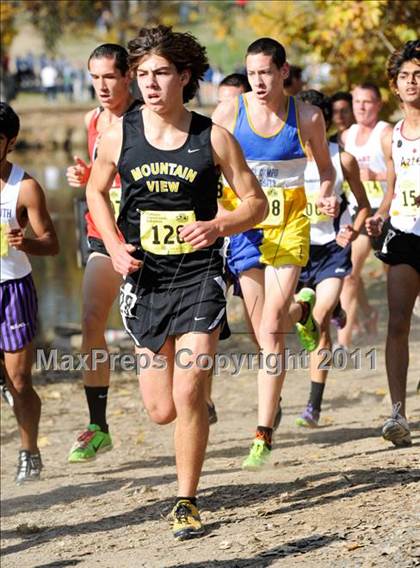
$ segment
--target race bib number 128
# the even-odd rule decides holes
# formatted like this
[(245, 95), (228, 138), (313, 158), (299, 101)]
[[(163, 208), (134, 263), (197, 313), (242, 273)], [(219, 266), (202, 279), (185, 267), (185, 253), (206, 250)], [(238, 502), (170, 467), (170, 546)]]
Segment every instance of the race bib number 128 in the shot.
[(140, 237), (141, 247), (146, 251), (158, 255), (188, 254), (194, 251), (193, 247), (189, 244), (182, 240), (179, 234), (183, 227), (188, 224), (192, 223), (196, 220), (194, 211), (148, 211), (141, 211), (140, 226)]

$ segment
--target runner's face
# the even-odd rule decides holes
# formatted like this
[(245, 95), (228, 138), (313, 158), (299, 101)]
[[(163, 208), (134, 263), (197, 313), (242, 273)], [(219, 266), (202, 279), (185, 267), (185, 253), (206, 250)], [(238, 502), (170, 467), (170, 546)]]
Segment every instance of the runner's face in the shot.
[(130, 73), (127, 72), (126, 75), (122, 75), (120, 70), (116, 67), (114, 58), (103, 57), (98, 59), (92, 59), (89, 64), (89, 71), (92, 79), (92, 83), (97, 97), (101, 105), (105, 108), (113, 108), (118, 106), (127, 98), (129, 86), (131, 80)]
[(403, 64), (397, 76), (397, 92), (404, 103), (420, 103), (420, 63), (416, 63), (415, 61), (408, 61)]
[(245, 92), (243, 87), (239, 87), (230, 85), (223, 85), (218, 88), (218, 103), (227, 101)]
[(374, 125), (378, 120), (378, 116), (382, 105), (381, 100), (377, 98), (375, 92), (370, 89), (363, 89), (358, 87), (353, 90), (353, 110), (356, 121), (358, 124), (367, 125)]
[(173, 63), (161, 56), (153, 54), (146, 56), (141, 59), (137, 69), (137, 82), (147, 107), (156, 112), (161, 112), (173, 108), (175, 100), (182, 103), (183, 90), (190, 80), (190, 72), (186, 70), (179, 73)]
[(351, 105), (348, 101), (344, 100), (338, 100), (333, 103), (333, 122), (338, 131), (341, 132), (346, 129), (350, 127), (355, 121)]
[(288, 65), (284, 64), (280, 69), (273, 63), (271, 55), (258, 54), (251, 54), (246, 57), (246, 66), (248, 78), (253, 92), (258, 100), (265, 101), (274, 93), (283, 91), (283, 83), (288, 73)]

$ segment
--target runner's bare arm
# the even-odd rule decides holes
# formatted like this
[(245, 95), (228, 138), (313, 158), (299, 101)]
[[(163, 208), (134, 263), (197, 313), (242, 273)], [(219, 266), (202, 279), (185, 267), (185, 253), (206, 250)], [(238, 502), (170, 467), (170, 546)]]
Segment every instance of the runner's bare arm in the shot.
[(320, 196), (317, 204), (321, 211), (327, 215), (335, 217), (338, 213), (338, 204), (337, 199), (333, 192), (335, 177), (335, 172), (331, 161), (326, 134), (325, 122), (321, 110), (307, 103), (299, 103), (298, 110), (300, 119), (302, 126), (301, 130), (304, 142), (309, 141), (314, 158), (319, 172), (320, 180)]
[(29, 176), (26, 175), (22, 183), (17, 206), (19, 222), (23, 227), (29, 222), (35, 237), (25, 237), (22, 228), (12, 229), (8, 232), (8, 241), (9, 245), (28, 254), (41, 256), (52, 255), (56, 255), (59, 251), (59, 245), (55, 229), (48, 211), (44, 193), (38, 182)]
[(358, 234), (364, 225), (367, 218), (370, 214), (370, 206), (365, 189), (360, 179), (360, 172), (358, 163), (354, 156), (346, 152), (341, 152), (340, 156), (344, 177), (356, 199), (358, 206), (358, 212), (353, 224), (353, 229)]
[(98, 149), (98, 155), (93, 164), (91, 173), (87, 187), (86, 194), (89, 210), (96, 226), (110, 255), (115, 270), (124, 275), (138, 270), (142, 263), (128, 253), (135, 251), (135, 247), (122, 243), (119, 237), (117, 228), (109, 195), (109, 191), (117, 172), (117, 164), (121, 149), (122, 139), (122, 121), (119, 120), (108, 128), (102, 137)]
[[(380, 172), (375, 172), (369, 169), (367, 171), (368, 177), (365, 179), (376, 181), (387, 181), (387, 170)], [(383, 130), (381, 134), (381, 144), (383, 148), (387, 143), (388, 136), (392, 138), (393, 126), (389, 124)]]
[(374, 236), (379, 236), (382, 230), (383, 223), (389, 216), (389, 212), (394, 194), (395, 182), (396, 179), (394, 165), (392, 158), (392, 129), (387, 131), (381, 141), (387, 167), (387, 189), (383, 199), (375, 215), (366, 219), (366, 229), (369, 235)]
[(212, 129), (211, 138), (215, 163), (219, 165), (230, 186), (241, 200), (239, 206), (232, 212), (220, 211), (218, 216), (210, 221), (199, 221), (186, 226), (180, 233), (183, 239), (196, 248), (203, 248), (210, 245), (220, 236), (226, 236), (245, 231), (250, 229), (260, 222), (266, 217), (268, 210), (267, 200), (256, 178), (248, 166), (238, 143), (226, 129), (214, 125)]
[[(74, 165), (67, 167), (66, 175), (69, 185), (76, 188), (80, 187), (84, 187), (87, 183), (90, 173), (91, 169), (91, 165), (86, 163), (83, 159), (76, 155), (73, 157), (74, 161)], [(84, 118), (84, 122), (87, 131), (90, 122), (95, 111), (95, 108), (87, 113)]]
[(219, 103), (212, 116), (212, 119), (214, 123), (227, 129), (232, 132), (234, 125), (237, 112), (238, 104), (238, 98), (234, 98), (230, 100)]

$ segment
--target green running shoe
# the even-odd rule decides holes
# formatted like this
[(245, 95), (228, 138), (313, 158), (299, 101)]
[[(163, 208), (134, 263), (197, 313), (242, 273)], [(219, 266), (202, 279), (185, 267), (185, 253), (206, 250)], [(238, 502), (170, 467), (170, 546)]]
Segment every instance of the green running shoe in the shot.
[(112, 449), (112, 440), (109, 433), (102, 432), (99, 426), (95, 424), (90, 424), (87, 430), (81, 434), (79, 436), (70, 451), (68, 458), (68, 463), (80, 463), (96, 459), (96, 454), (108, 451)]
[(251, 447), (250, 452), (247, 458), (243, 461), (242, 465), (242, 469), (251, 471), (255, 471), (262, 468), (270, 459), (271, 451), (267, 444), (264, 440), (259, 439), (255, 439)]
[(297, 323), (296, 328), (297, 334), (302, 347), (309, 352), (311, 352), (315, 350), (319, 343), (320, 337), (319, 327), (313, 317), (313, 309), (316, 299), (315, 291), (309, 288), (302, 288), (298, 295), (298, 301), (304, 302), (308, 303), (310, 308), (308, 316), (305, 323)]

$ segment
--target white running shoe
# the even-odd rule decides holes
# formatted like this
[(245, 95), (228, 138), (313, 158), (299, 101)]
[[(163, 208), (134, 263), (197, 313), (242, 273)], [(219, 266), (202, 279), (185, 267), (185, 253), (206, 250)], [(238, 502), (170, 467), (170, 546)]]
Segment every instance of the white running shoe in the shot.
[(412, 443), (408, 422), (404, 417), (399, 414), (401, 403), (399, 402), (393, 405), (393, 409), (392, 416), (385, 421), (382, 430), (382, 435), (384, 439), (391, 442), (398, 447), (403, 447), (410, 446)]

